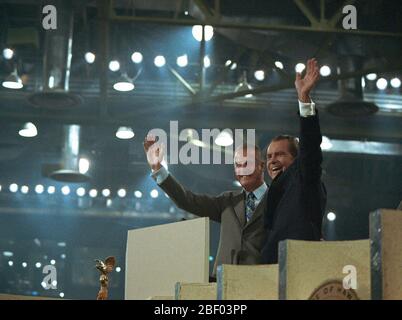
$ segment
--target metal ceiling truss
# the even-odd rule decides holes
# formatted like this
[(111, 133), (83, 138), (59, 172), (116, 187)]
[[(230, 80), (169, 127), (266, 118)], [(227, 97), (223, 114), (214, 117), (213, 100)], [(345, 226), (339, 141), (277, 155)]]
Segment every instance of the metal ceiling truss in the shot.
[(216, 28), (229, 28), (253, 30), (288, 31), (300, 32), (323, 33), (330, 33), (366, 36), (393, 37), (402, 38), (402, 33), (394, 32), (389, 32), (366, 30), (347, 30), (340, 28), (336, 28), (336, 25), (342, 16), (342, 8), (346, 5), (353, 4), (356, 0), (346, 0), (335, 14), (328, 20), (324, 19), (325, 9), (325, 1), (321, 1), (321, 15), (320, 19), (314, 16), (303, 0), (295, 0), (295, 3), (310, 22), (311, 26), (290, 25), (280, 24), (261, 24), (230, 22), (221, 22), (220, 4), (220, 0), (215, 0), (215, 4), (214, 9), (210, 8), (201, 0), (195, 0), (191, 2), (199, 7), (198, 8), (205, 16), (205, 20), (196, 20), (188, 18), (183, 18), (176, 14), (172, 17), (156, 17), (135, 15), (137, 16), (118, 15), (112, 7), (110, 14), (110, 19), (114, 22), (139, 22), (161, 24), (166, 24), (188, 26), (192, 26), (195, 24), (210, 25)]

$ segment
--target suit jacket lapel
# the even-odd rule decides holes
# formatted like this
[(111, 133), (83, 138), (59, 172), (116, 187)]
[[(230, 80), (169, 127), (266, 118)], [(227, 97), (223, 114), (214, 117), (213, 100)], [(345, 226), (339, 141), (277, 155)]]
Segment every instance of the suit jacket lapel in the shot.
[(245, 210), (245, 198), (244, 193), (243, 191), (234, 197), (234, 202), (233, 207), (241, 227), (244, 227), (246, 223)]

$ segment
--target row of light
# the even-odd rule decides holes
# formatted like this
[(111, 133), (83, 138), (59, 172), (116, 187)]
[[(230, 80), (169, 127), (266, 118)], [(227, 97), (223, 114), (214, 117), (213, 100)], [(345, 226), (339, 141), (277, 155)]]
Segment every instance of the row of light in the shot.
[[(23, 126), (19, 131), (19, 135), (23, 137), (29, 138), (37, 136), (38, 132), (37, 128), (36, 127), (34, 123), (28, 122), (23, 125)], [(132, 129), (133, 128), (121, 126), (123, 127), (119, 127), (117, 131), (116, 132), (116, 137), (120, 139), (129, 139), (133, 138), (135, 134), (134, 133)]]
[[(15, 69), (3, 82), (3, 87), (14, 89), (21, 89), (23, 86), (22, 82)], [(118, 81), (113, 86), (116, 91), (130, 91), (134, 89), (133, 81), (124, 73)], [(179, 67), (186, 67), (188, 64), (188, 57), (185, 53), (177, 58), (176, 62)], [(159, 55), (154, 58), (154, 66), (163, 67), (166, 63), (166, 59), (163, 55)], [(143, 55), (139, 52), (134, 52), (131, 56), (132, 61), (137, 64), (141, 63), (143, 60)], [(255, 70), (254, 75), (255, 79), (259, 81), (265, 81), (265, 70)], [(376, 84), (378, 89), (385, 90), (388, 85), (388, 81), (384, 78), (378, 79)], [(114, 72), (120, 70), (120, 64), (116, 59), (109, 62), (109, 69)], [(331, 75), (331, 68), (324, 64), (320, 69), (321, 76), (326, 77)], [(90, 64), (94, 63), (95, 59), (95, 54), (91, 52), (87, 52), (85, 55), (85, 60)], [(401, 80), (396, 77), (390, 80), (390, 85), (394, 88), (399, 88), (401, 85)], [(3, 56), (7, 59), (11, 59), (13, 56), (13, 52), (10, 48), (3, 49)], [(303, 72), (306, 67), (304, 63), (297, 63), (294, 70), (298, 73)], [(206, 68), (210, 67), (211, 63), (209, 56), (204, 56), (204, 67)], [(226, 60), (225, 66), (231, 65), (230, 69), (233, 70), (238, 66), (230, 60)], [(366, 78), (371, 81), (376, 79), (377, 75), (373, 73), (367, 75)], [(279, 69), (283, 69), (284, 67), (283, 63), (279, 61), (275, 61), (275, 66)], [(193, 31), (193, 35), (198, 33), (200, 31)], [(194, 36), (197, 40), (201, 38)], [(202, 26), (193, 26), (197, 28)], [(207, 41), (211, 39), (207, 37)], [(210, 30), (207, 27), (206, 30)], [(212, 30), (212, 36), (213, 34), (213, 28)]]
[[(123, 73), (120, 78), (113, 86), (114, 90), (125, 92), (133, 90), (135, 86), (132, 79), (128, 77), (127, 73)], [(202, 25), (195, 25), (192, 29), (192, 33), (194, 38), (198, 41), (202, 40)], [(154, 65), (160, 68), (166, 65), (166, 58), (162, 55), (157, 55), (154, 59)], [(204, 31), (205, 29), (204, 35), (205, 41), (210, 41), (213, 36), (213, 27), (206, 25)], [(182, 55), (177, 58), (177, 66), (184, 67), (188, 65), (188, 59), (187, 55)], [(109, 62), (108, 68), (113, 72), (117, 72), (120, 68), (120, 64), (118, 60), (113, 60)], [(131, 55), (131, 59), (134, 63), (138, 64), (143, 61), (143, 55), (139, 52), (135, 52)], [(87, 52), (85, 55), (85, 59), (87, 63), (91, 64), (95, 62), (95, 54), (91, 52)], [(206, 68), (210, 67), (211, 63), (209, 56), (204, 56), (204, 67)]]
[[(38, 262), (36, 262), (35, 265), (36, 268), (38, 269), (42, 267), (42, 263)], [(23, 268), (27, 268), (28, 267), (28, 263), (26, 262), (22, 262), (21, 264)], [(14, 266), (14, 263), (11, 259), (10, 261), (9, 259), (8, 264), (10, 267)], [(53, 259), (49, 261), (51, 265), (55, 265), (56, 263), (57, 262)], [(6, 255), (10, 253), (11, 252), (6, 251), (2, 253), (4, 254), (4, 256), (10, 257), (10, 255)], [(64, 254), (61, 255), (62, 259), (65, 259), (66, 255)]]
[[(176, 62), (179, 67), (186, 67), (188, 64), (188, 58), (187, 54), (185, 54), (177, 57)], [(154, 65), (159, 68), (166, 65), (166, 58), (162, 55), (157, 55), (154, 59)], [(118, 60), (110, 61), (108, 66), (110, 71), (115, 72), (120, 71), (120, 64)], [(137, 64), (141, 63), (143, 59), (142, 53), (138, 52), (134, 52), (131, 57), (132, 61)], [(91, 64), (94, 60), (95, 55), (89, 51), (85, 56), (86, 61)], [(211, 64), (211, 60), (207, 54), (204, 58), (204, 67), (208, 68)]]
[[(230, 133), (224, 130), (215, 138), (215, 143), (220, 146), (229, 146), (233, 144), (233, 139)], [(34, 124), (29, 122), (29, 123), (24, 124), (23, 128), (19, 131), (19, 135), (25, 137), (35, 137), (37, 134), (37, 129)], [(132, 128), (123, 126), (118, 128), (116, 132), (116, 137), (120, 139), (129, 139), (134, 138), (135, 134)], [(85, 167), (89, 167), (89, 161), (83, 158), (80, 161), (80, 166), (84, 168)], [(85, 171), (80, 173), (87, 173), (88, 169)]]
[[(225, 129), (218, 134), (214, 141), (216, 145), (223, 147), (227, 147), (232, 145), (234, 141), (233, 138), (232, 134), (229, 130)], [(134, 133), (131, 128), (127, 127), (120, 127), (117, 132), (116, 136), (121, 139), (129, 139), (133, 137)], [(321, 145), (321, 149), (324, 150), (328, 150), (332, 148), (332, 144), (329, 138), (325, 136), (323, 136)], [(194, 139), (194, 144), (196, 144)]]
[[(176, 62), (179, 67), (186, 67), (188, 64), (188, 58), (187, 54), (177, 57)], [(162, 55), (157, 55), (154, 59), (154, 65), (158, 67), (163, 67), (166, 63), (166, 58)], [(109, 71), (115, 72), (120, 70), (120, 64), (118, 60), (113, 60), (109, 62)], [(143, 60), (143, 55), (139, 52), (134, 52), (131, 56), (132, 61), (137, 64), (141, 63)], [(331, 75), (331, 70), (329, 66), (325, 65), (320, 68), (320, 74), (325, 77)], [(262, 70), (256, 70), (254, 73), (255, 78), (260, 81), (263, 81), (265, 78), (265, 72)], [(87, 52), (85, 55), (85, 59), (87, 63), (92, 64), (95, 60), (95, 54), (91, 52)], [(299, 73), (303, 72), (306, 67), (304, 63), (298, 63), (295, 67), (295, 71)], [(211, 61), (208, 55), (204, 57), (204, 67), (208, 68), (211, 65)], [(237, 64), (232, 62), (230, 59), (225, 62), (225, 66), (230, 66), (232, 63), (231, 70), (237, 69)], [(279, 69), (284, 69), (284, 64), (280, 61), (275, 61), (275, 66)]]
[[(215, 139), (215, 144), (219, 146), (227, 147), (233, 144), (233, 138), (231, 133), (227, 130), (222, 130)], [(135, 135), (131, 127), (119, 127), (116, 133), (116, 137), (120, 139), (132, 139)], [(37, 130), (34, 124), (30, 123), (24, 124), (24, 128), (19, 131), (19, 135), (26, 137), (33, 137), (37, 135)], [(82, 158), (79, 164), (80, 168), (80, 172), (84, 174), (88, 171), (89, 167), (89, 160)], [(321, 146), (323, 150), (329, 150), (332, 146), (328, 138), (324, 136), (323, 138), (323, 142)]]
[[(42, 264), (40, 262), (36, 262), (38, 263), (35, 263), (35, 267), (38, 269), (42, 267)], [(22, 262), (21, 264), (23, 268), (27, 268), (28, 267), (28, 263), (26, 262)], [(10, 267), (14, 266), (14, 263), (11, 259), (10, 261), (9, 259), (8, 264)], [(115, 268), (116, 272), (121, 272), (121, 267), (117, 267)], [(51, 260), (51, 265), (55, 265), (55, 260)], [(55, 287), (57, 284), (57, 282), (55, 280), (53, 284), (53, 281), (52, 283)]]
[[(387, 89), (388, 85), (388, 80), (384, 78), (381, 78), (377, 79), (377, 74), (375, 73), (371, 73), (367, 75), (366, 76), (367, 80), (372, 81), (378, 80), (376, 81), (376, 85), (379, 90), (383, 90)], [(389, 82), (392, 88), (393, 88), (397, 89), (401, 87), (401, 81), (399, 78), (395, 77), (389, 81)], [(365, 82), (363, 77), (362, 84), (363, 88), (365, 86)]]
[[(195, 39), (200, 42), (202, 39), (202, 26), (200, 25), (194, 25), (192, 28), (192, 34)], [(205, 41), (210, 41), (212, 38), (214, 34), (213, 27), (209, 25), (205, 25)], [(13, 50), (9, 48), (5, 48), (3, 51), (3, 57), (7, 60), (8, 60), (12, 59), (14, 55), (14, 51)], [(84, 56), (88, 63), (93, 63), (95, 60), (95, 55), (91, 53), (88, 53)], [(139, 63), (142, 61), (142, 55), (137, 53), (134, 53), (132, 57), (134, 63)]]
[[(192, 28), (192, 34), (194, 38), (198, 41), (202, 41), (202, 31), (203, 27), (200, 25), (194, 25)], [(209, 41), (213, 38), (214, 32), (213, 27), (209, 25), (206, 25), (204, 29), (204, 35), (205, 41)], [(3, 50), (3, 57), (7, 60), (8, 60), (12, 59), (14, 55), (14, 51), (10, 48), (6, 48), (4, 49)], [(141, 53), (137, 52), (134, 52), (131, 58), (133, 62), (136, 63), (141, 63), (141, 62), (143, 58)], [(95, 62), (95, 56), (92, 52), (87, 52), (85, 55), (85, 60), (90, 64)]]
[[(76, 191), (77, 196), (81, 197), (85, 196), (87, 192), (85, 188), (79, 187)], [(41, 194), (45, 192), (45, 187), (39, 184), (35, 186), (35, 191), (37, 194)], [(18, 192), (19, 187), (16, 183), (12, 183), (9, 187), (9, 191), (13, 193)], [(88, 195), (92, 198), (98, 197), (98, 189), (89, 189)], [(68, 196), (71, 192), (70, 186), (63, 186), (61, 189), (62, 194)], [(117, 191), (117, 195), (121, 198), (126, 197), (127, 193), (126, 189), (122, 188)], [(152, 198), (156, 198), (160, 195), (157, 189), (154, 189), (150, 191), (150, 195)], [(109, 197), (111, 193), (110, 189), (103, 189), (101, 192), (102, 196)], [(26, 194), (29, 192), (29, 186), (23, 185), (20, 189), (21, 193)], [(47, 187), (47, 194), (53, 194), (56, 192), (56, 188), (54, 186)], [(132, 194), (137, 198), (142, 198), (143, 194), (141, 191), (137, 190)], [(0, 184), (0, 191), (2, 190), (2, 186)]]
[[(194, 25), (192, 29), (192, 33), (194, 38), (198, 41), (202, 41), (202, 26), (198, 25)], [(214, 32), (212, 26), (207, 25), (205, 28), (205, 41), (209, 41), (212, 39)], [(139, 52), (134, 52), (131, 56), (132, 61), (137, 64), (142, 62), (144, 56)], [(87, 52), (85, 55), (85, 59), (87, 63), (91, 64), (95, 62), (95, 55), (91, 52)], [(158, 56), (154, 59), (155, 65), (163, 66), (167, 60), (162, 56)], [(113, 71), (119, 70), (120, 66), (119, 62), (115, 60), (109, 64), (109, 68)], [(4, 49), (7, 50), (6, 54), (11, 57), (8, 59), (11, 59), (13, 54), (11, 49)], [(4, 56), (4, 51), (3, 54)]]
[[(231, 133), (227, 130), (222, 130), (218, 135), (215, 140), (215, 144), (219, 146), (225, 147), (229, 146), (233, 144), (233, 138)], [(322, 142), (320, 146), (322, 150), (328, 150), (332, 148), (333, 146), (331, 141), (328, 137), (324, 136), (322, 138)]]
[[(42, 267), (42, 264), (40, 262), (36, 262), (38, 263), (35, 263), (35, 267), (38, 269)], [(23, 268), (27, 268), (28, 267), (28, 263), (26, 262), (22, 262), (21, 264)], [(8, 263), (9, 266), (12, 267), (14, 266), (14, 262), (11, 260), (9, 260)], [(116, 267), (115, 269), (117, 273), (121, 272), (121, 267)], [(52, 284), (52, 285), (57, 286), (57, 281), (53, 281)], [(54, 265), (56, 264), (55, 260), (51, 260), (51, 264)], [(44, 288), (46, 285), (45, 283)], [(42, 284), (43, 286), (43, 283)]]

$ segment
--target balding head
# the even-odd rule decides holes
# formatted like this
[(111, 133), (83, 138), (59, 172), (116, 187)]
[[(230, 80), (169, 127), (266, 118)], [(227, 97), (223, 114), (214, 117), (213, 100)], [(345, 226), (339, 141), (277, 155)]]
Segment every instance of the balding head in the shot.
[(264, 162), (262, 159), (261, 151), (258, 146), (250, 145), (243, 145), (236, 148), (234, 156), (234, 160), (235, 174), (236, 178), (247, 192), (253, 191), (263, 184), (264, 180)]

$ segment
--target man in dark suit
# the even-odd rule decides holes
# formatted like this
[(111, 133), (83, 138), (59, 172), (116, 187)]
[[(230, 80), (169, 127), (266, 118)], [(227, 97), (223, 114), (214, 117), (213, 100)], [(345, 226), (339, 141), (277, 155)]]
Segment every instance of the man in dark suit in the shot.
[(144, 149), (147, 155), (147, 159), (153, 172), (152, 176), (159, 185), (179, 208), (201, 217), (207, 217), (221, 224), (219, 245), (214, 267), (213, 275), (215, 276), (217, 266), (223, 264), (259, 264), (264, 234), (263, 225), (263, 212), (266, 205), (266, 194), (267, 186), (264, 181), (264, 175), (265, 165), (259, 148), (255, 146), (242, 146), (236, 149), (234, 157), (235, 176), (242, 186), (242, 190), (225, 192), (217, 196), (193, 193), (182, 186), (160, 163), (160, 155), (163, 151), (163, 145), (152, 147), (155, 142), (155, 137), (147, 136), (144, 142)]
[(319, 68), (315, 59), (308, 60), (305, 77), (297, 73), (295, 84), (299, 100), (300, 130), (300, 140), (290, 136), (284, 135), (278, 136), (272, 140), (267, 149), (267, 170), (272, 180), (267, 197), (267, 204), (264, 214), (265, 238), (262, 253), (262, 263), (277, 263), (278, 257), (278, 242), (286, 239), (309, 240), (320, 240), (322, 221), (326, 204), (326, 192), (325, 187), (321, 180), (321, 172), (322, 154), (320, 146), (322, 138), (319, 125), (318, 114), (314, 103), (310, 98), (310, 92), (319, 79)]

